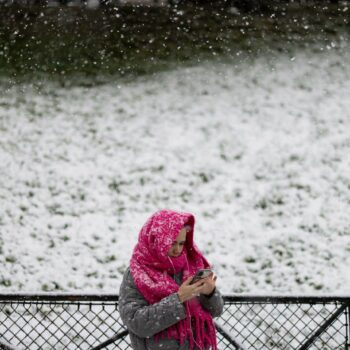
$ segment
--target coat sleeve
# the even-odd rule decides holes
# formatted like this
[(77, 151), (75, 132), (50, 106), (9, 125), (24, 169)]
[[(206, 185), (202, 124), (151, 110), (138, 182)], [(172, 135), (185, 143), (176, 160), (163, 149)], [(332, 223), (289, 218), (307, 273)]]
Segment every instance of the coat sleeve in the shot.
[(201, 295), (199, 299), (202, 306), (208, 311), (209, 311), (213, 318), (214, 317), (218, 317), (222, 314), (224, 305), (224, 302), (221, 294), (217, 288), (216, 288), (213, 294), (208, 297), (204, 295)]
[(164, 298), (160, 302), (150, 305), (149, 305), (137, 288), (133, 280), (129, 268), (125, 273), (120, 289), (119, 296), (119, 310), (121, 318), (127, 329), (138, 336), (138, 337), (143, 338), (151, 337), (155, 334), (177, 323), (186, 317), (185, 309), (178, 297), (177, 293), (172, 294)]

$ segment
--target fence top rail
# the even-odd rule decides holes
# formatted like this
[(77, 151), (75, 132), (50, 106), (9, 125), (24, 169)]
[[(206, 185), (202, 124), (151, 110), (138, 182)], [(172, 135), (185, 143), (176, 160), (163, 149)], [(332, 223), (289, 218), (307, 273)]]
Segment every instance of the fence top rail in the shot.
[[(283, 295), (271, 294), (267, 295), (251, 294), (228, 294), (223, 296), (225, 303), (263, 303), (272, 304), (295, 303), (301, 304), (328, 303), (336, 302), (348, 304), (350, 305), (350, 295), (331, 295), (327, 294), (309, 295)], [(33, 292), (29, 293), (25, 292), (11, 292), (9, 293), (0, 293), (0, 302), (17, 301), (40, 301), (63, 302), (118, 302), (119, 298), (119, 295), (115, 293), (96, 293), (52, 292)]]
[(226, 303), (256, 303), (279, 304), (286, 304), (290, 303), (303, 304), (326, 303), (331, 303), (336, 302), (344, 304), (350, 304), (350, 295), (336, 295), (326, 294), (308, 295), (304, 294), (294, 295), (282, 295), (272, 294), (268, 295), (250, 294), (228, 294), (223, 296)]
[(116, 293), (101, 293), (63, 292), (12, 292), (8, 293), (0, 293), (0, 301), (49, 301), (80, 302), (118, 302), (120, 296)]

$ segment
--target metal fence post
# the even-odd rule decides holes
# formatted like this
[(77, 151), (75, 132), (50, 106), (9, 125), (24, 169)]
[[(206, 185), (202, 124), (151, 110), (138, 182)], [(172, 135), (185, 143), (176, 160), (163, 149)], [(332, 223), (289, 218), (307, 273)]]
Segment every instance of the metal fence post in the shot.
[(0, 350), (22, 350), (21, 348), (13, 346), (14, 345), (9, 344), (9, 343), (2, 340), (0, 340)]
[(348, 303), (347, 308), (345, 311), (345, 325), (346, 329), (345, 340), (345, 350), (350, 350), (350, 303)]

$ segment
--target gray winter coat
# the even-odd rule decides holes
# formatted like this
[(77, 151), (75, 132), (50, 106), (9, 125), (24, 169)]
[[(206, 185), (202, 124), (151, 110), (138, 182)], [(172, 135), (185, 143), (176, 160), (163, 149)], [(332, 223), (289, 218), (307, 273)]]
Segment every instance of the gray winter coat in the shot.
[[(160, 339), (155, 343), (153, 336), (157, 333), (169, 327), (186, 318), (185, 306), (180, 302), (177, 292), (166, 297), (159, 302), (151, 305), (150, 306), (136, 287), (129, 269), (127, 269), (124, 275), (119, 294), (119, 310), (122, 320), (129, 331), (132, 348), (135, 350), (189, 350), (189, 344), (186, 340), (181, 347), (177, 340), (173, 339)], [(201, 305), (214, 317), (220, 316), (223, 310), (223, 300), (220, 292), (216, 289), (213, 295), (209, 297), (202, 295), (199, 298)], [(180, 286), (182, 278), (182, 274), (174, 275), (174, 279)]]

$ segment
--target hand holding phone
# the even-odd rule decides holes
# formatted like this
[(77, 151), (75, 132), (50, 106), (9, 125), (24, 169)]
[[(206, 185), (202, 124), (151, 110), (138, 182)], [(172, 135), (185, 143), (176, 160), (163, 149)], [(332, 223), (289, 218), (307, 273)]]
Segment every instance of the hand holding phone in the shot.
[[(178, 294), (179, 298), (182, 303), (195, 297), (201, 296), (199, 294), (210, 295), (215, 288), (216, 277), (211, 269), (202, 269), (198, 270), (194, 277), (190, 277), (184, 282), (182, 284), (179, 288)], [(212, 279), (207, 279), (205, 282), (196, 284), (200, 280), (204, 279), (212, 274)]]
[(207, 277), (213, 273), (214, 272), (210, 269), (202, 269), (198, 270), (190, 283), (191, 284), (192, 284), (202, 279)]

